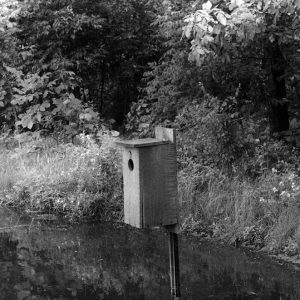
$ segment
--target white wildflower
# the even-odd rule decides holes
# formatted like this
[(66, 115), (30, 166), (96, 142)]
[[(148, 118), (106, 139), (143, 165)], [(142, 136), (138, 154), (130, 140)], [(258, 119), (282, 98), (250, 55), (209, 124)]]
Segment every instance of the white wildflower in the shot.
[(263, 203), (263, 202), (267, 202), (266, 201), (262, 196), (261, 198), (260, 196), (259, 201)]
[(282, 197), (287, 196), (285, 197), (290, 198), (291, 195), (289, 195), (291, 194), (286, 191), (282, 191), (280, 195)]
[(293, 190), (293, 191), (298, 192), (300, 189), (299, 185), (298, 185), (294, 187)]
[(291, 173), (288, 178), (290, 181), (294, 181), (292, 180), (297, 176), (293, 173)]

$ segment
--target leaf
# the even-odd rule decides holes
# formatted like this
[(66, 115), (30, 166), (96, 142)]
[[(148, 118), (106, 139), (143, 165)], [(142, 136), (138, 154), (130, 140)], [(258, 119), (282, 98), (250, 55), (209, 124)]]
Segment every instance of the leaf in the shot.
[(234, 3), (231, 3), (229, 6), (229, 10), (232, 11), (238, 6)]
[(41, 122), (41, 118), (42, 116), (40, 112), (39, 111), (36, 115), (37, 120), (40, 122)]
[(29, 120), (27, 124), (27, 128), (32, 129), (33, 125), (33, 121), (31, 120)]
[(15, 87), (13, 87), (13, 91), (21, 95), (25, 94), (23, 93), (25, 92)]
[(191, 34), (193, 26), (190, 24), (189, 25), (185, 27), (185, 31), (184, 32), (185, 36), (189, 39), (191, 36)]
[(4, 102), (2, 101), (0, 101), (0, 107), (4, 107)]
[(221, 31), (222, 28), (219, 24), (213, 28), (213, 33), (216, 33), (214, 34), (219, 35)]
[(45, 108), (49, 108), (50, 107), (50, 103), (47, 101), (43, 102), (42, 104)]
[(5, 66), (6, 70), (14, 75), (18, 78), (20, 78), (22, 75), (23, 74), (22, 71), (19, 71), (15, 68), (7, 66)]
[(43, 96), (43, 98), (46, 98), (49, 92), (48, 90), (45, 90)]
[(34, 97), (34, 95), (32, 94), (28, 94), (30, 95), (26, 95), (26, 97), (29, 102), (33, 101)]
[(226, 26), (227, 22), (227, 20), (223, 13), (219, 13), (217, 16), (218, 21), (224, 26)]
[(244, 3), (244, 1), (242, 0), (235, 0), (236, 5), (238, 6), (242, 6)]
[(273, 34), (269, 36), (269, 40), (272, 44), (275, 40), (275, 38)]
[(208, 1), (202, 5), (202, 9), (205, 10), (210, 10), (212, 7), (212, 3), (209, 1)]
[(225, 57), (225, 61), (228, 63), (230, 63), (230, 58), (228, 54), (227, 53), (223, 56)]
[(209, 33), (213, 33), (214, 29), (213, 27), (209, 25), (208, 28), (207, 28)]
[(72, 100), (76, 99), (75, 98), (74, 94), (72, 93), (69, 94), (69, 99)]
[(202, 39), (202, 43), (203, 45), (208, 44), (214, 41), (214, 38), (213, 37), (209, 35), (205, 35)]
[(85, 112), (84, 117), (87, 121), (91, 121), (92, 119), (92, 115), (88, 113), (86, 113)]

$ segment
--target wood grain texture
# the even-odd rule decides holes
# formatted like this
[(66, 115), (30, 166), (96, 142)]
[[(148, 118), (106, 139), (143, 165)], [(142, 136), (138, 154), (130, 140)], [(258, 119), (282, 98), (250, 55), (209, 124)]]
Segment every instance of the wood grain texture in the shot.
[[(177, 184), (177, 171), (175, 133), (173, 129), (160, 128), (156, 128), (156, 139), (147, 139), (128, 141), (122, 144), (123, 148), (124, 205), (124, 215), (125, 223), (138, 228), (161, 226), (165, 226), (170, 231), (174, 232), (178, 223), (178, 207)], [(133, 162), (134, 167), (131, 171), (128, 162), (131, 158)]]
[(157, 139), (166, 140), (170, 142), (164, 149), (164, 153), (162, 159), (164, 167), (164, 175), (165, 180), (164, 185), (164, 198), (163, 202), (164, 204), (163, 209), (164, 213), (162, 222), (163, 226), (167, 226), (169, 231), (177, 231), (177, 227), (169, 225), (175, 225), (179, 223), (179, 207), (177, 185), (177, 168), (176, 145), (176, 133), (174, 129), (170, 128), (156, 127), (155, 130), (155, 136)]
[[(142, 220), (142, 204), (140, 194), (140, 163), (139, 165), (140, 159), (140, 154), (138, 149), (134, 149), (124, 148), (123, 151), (123, 172), (124, 194), (124, 221), (125, 223), (138, 228), (141, 228), (143, 223)], [(128, 163), (129, 159), (132, 159), (134, 166), (133, 170), (129, 170)]]
[(116, 141), (115, 143), (118, 145), (125, 147), (134, 148), (138, 148), (154, 146), (165, 144), (169, 143), (168, 142), (163, 140), (151, 138), (147, 138), (143, 139), (129, 140)]
[(141, 197), (143, 205), (143, 226), (146, 227), (160, 226), (161, 218), (162, 220), (161, 211), (161, 196), (163, 192), (163, 185), (161, 173), (161, 168), (162, 146), (155, 146), (141, 149), (140, 157), (141, 177)]
[(176, 131), (172, 128), (166, 128), (158, 126), (156, 127), (155, 128), (155, 138), (159, 140), (168, 141), (172, 143), (174, 147), (175, 152), (176, 154)]

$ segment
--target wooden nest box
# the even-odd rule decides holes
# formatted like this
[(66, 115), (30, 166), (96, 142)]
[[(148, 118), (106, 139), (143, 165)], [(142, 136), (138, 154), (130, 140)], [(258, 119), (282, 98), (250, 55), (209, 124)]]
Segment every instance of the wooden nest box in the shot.
[(155, 138), (118, 141), (117, 144), (123, 147), (123, 170), (124, 192), (124, 215), (125, 223), (138, 228), (143, 228), (161, 226), (172, 226), (178, 224), (178, 208), (177, 185), (177, 170), (175, 133), (173, 129), (155, 127)]

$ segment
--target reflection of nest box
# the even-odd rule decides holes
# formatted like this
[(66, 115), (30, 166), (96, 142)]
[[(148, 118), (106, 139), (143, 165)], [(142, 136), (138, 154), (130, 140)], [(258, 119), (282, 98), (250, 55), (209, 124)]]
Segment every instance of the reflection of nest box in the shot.
[(124, 213), (125, 223), (139, 228), (174, 225), (178, 224), (178, 212), (177, 179), (176, 146), (174, 130), (160, 127), (156, 127), (155, 132), (156, 138), (149, 138), (143, 139), (118, 141), (117, 144), (123, 147), (123, 169), (124, 191)]

